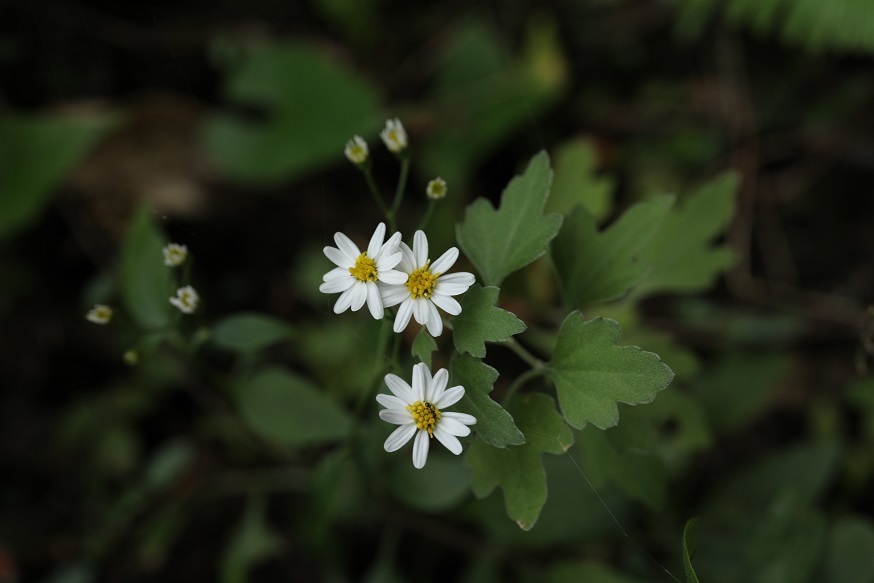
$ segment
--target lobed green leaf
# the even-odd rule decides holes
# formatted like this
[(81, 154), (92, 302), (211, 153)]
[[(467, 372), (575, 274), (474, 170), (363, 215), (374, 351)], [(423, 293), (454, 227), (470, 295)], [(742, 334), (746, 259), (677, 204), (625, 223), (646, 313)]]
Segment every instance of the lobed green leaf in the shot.
[(527, 326), (511, 312), (496, 307), (500, 290), (495, 287), (484, 287), (474, 286), (467, 291), (461, 302), (462, 312), (457, 316), (452, 317), (453, 331), (453, 341), (457, 351), (461, 354), (466, 352), (477, 358), (482, 358), (486, 356), (485, 342), (502, 342), (525, 330)]
[(490, 398), (489, 394), (493, 389), (493, 385), (499, 375), (497, 371), (480, 360), (467, 355), (453, 357), (450, 363), (450, 386), (461, 385), (465, 387), (465, 394), (458, 406), (458, 410), (473, 415), (477, 420), (475, 430), (482, 440), (494, 447), (502, 448), (508, 445), (518, 445), (525, 442), (525, 437), (515, 424), (512, 416), (499, 404)]
[(560, 145), (555, 154), (554, 170), (555, 174), (550, 196), (546, 205), (546, 211), (568, 215), (576, 205), (582, 205), (597, 221), (605, 218), (612, 211), (612, 195), (614, 188), (614, 181), (607, 177), (597, 176), (597, 150), (590, 139), (575, 139)]
[(411, 354), (423, 362), (430, 368), (432, 365), (432, 353), (437, 350), (437, 343), (425, 327), (422, 327), (413, 342), (411, 348)]

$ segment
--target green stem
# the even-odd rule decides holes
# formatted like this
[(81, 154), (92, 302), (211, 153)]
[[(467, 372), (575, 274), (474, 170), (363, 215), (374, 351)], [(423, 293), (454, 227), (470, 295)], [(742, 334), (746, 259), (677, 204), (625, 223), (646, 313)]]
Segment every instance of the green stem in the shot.
[(518, 390), (528, 382), (536, 377), (544, 375), (546, 371), (546, 369), (542, 367), (537, 368), (533, 368), (529, 370), (517, 377), (508, 389), (502, 400), (502, 403), (507, 403)]
[(534, 369), (540, 369), (544, 367), (544, 362), (537, 358), (530, 352), (513, 338), (512, 338), (502, 343), (511, 350), (525, 362)]
[[(389, 210), (386, 206), (373, 178), (371, 170), (369, 166), (365, 166), (362, 170), (366, 180), (369, 190), (383, 215), (384, 215), (389, 222), (393, 224), (393, 220)], [(393, 226), (391, 230), (395, 230)]]
[(384, 362), (388, 339), (391, 323), (389, 319), (384, 318), (381, 325), (379, 333), (376, 355), (375, 359), (376, 365), (374, 372), (374, 378), (369, 390), (362, 390), (359, 395), (355, 405), (354, 416), (357, 419), (361, 417), (368, 401), (379, 388), (382, 381), (382, 376), (386, 368)]
[(405, 154), (401, 159), (401, 170), (392, 206), (389, 212), (389, 219), (393, 226), (393, 230), (396, 228), (395, 223), (396, 216), (403, 198), (409, 173), (410, 162), (410, 158), (408, 154)]
[(431, 218), (437, 203), (437, 201), (433, 199), (429, 199), (427, 209), (419, 225), (418, 230), (425, 230)]

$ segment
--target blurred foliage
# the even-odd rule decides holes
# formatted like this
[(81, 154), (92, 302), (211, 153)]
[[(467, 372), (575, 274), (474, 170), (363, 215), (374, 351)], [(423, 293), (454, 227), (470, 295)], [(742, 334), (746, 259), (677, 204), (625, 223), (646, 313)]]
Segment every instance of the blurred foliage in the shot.
[[(659, 3), (613, 0), (559, 3), (413, 6), (382, 0), (242, 3), (130, 6), (84, 1), (78, 5), (7, 2), (0, 6), (0, 226), (0, 459), (5, 479), (0, 498), (0, 581), (72, 582), (177, 580), (266, 581), (586, 581), (609, 583), (676, 580), (735, 583), (873, 582), (874, 395), (871, 302), (872, 200), (860, 186), (874, 179), (871, 54), (874, 49), (874, 4), (851, 0), (675, 0)], [(411, 229), (424, 206), (423, 185), (436, 174), (448, 180), (450, 194), (432, 218), (440, 245), (458, 244), (484, 281), (466, 295), (452, 340), (409, 333), (399, 339), (398, 354), (450, 369), (451, 381), (468, 389), (457, 408), (479, 419), (463, 458), (434, 450), (424, 470), (414, 470), (406, 453), (387, 456), (381, 446), (390, 429), (376, 419), (374, 402), (359, 400), (391, 365), (378, 348), (382, 332), (361, 313), (330, 317), (330, 300), (316, 291), (325, 263), (319, 249), (335, 230), (363, 237), (377, 217), (360, 176), (343, 162), (342, 145), (355, 133), (369, 140), (377, 187), (393, 190), (396, 170), (376, 138), (384, 117), (401, 116), (410, 133), (414, 161), (403, 225)], [(101, 147), (135, 154), (132, 163), (171, 200), (185, 196), (148, 163), (181, 150), (192, 155), (184, 179), (207, 194), (188, 214), (146, 199)], [(181, 317), (167, 302), (177, 287), (194, 281), (205, 303), (196, 318)], [(187, 243), (197, 263), (171, 273), (161, 262), (161, 247), (169, 240)], [(526, 376), (512, 350), (518, 342), (549, 364), (548, 374)], [(110, 327), (94, 327), (81, 316), (95, 301), (119, 307)], [(150, 104), (161, 113), (160, 140), (147, 141), (137, 117)], [(594, 387), (597, 403), (568, 402), (567, 383)], [(658, 369), (665, 378), (642, 391), (637, 379)], [(81, 177), (85, 167), (102, 177), (102, 189)]]

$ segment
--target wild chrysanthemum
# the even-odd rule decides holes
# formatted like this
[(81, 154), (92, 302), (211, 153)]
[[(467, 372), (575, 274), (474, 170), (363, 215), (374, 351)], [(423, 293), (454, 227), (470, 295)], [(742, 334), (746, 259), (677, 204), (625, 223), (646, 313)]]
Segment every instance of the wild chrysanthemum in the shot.
[(432, 263), (428, 257), (428, 243), (426, 235), (420, 230), (415, 233), (412, 251), (406, 244), (400, 242), (399, 247), (402, 257), (396, 268), (408, 276), (402, 285), (380, 285), (384, 307), (389, 307), (400, 304), (394, 323), (394, 331), (398, 333), (404, 330), (413, 316), (419, 324), (426, 326), (430, 334), (435, 337), (442, 333), (443, 323), (437, 307), (454, 316), (461, 313), (461, 306), (452, 296), (464, 293), (475, 281), (474, 275), (467, 272), (449, 274), (445, 272), (452, 267), (459, 256), (459, 250), (453, 246)]
[(428, 182), (426, 189), (426, 194), (429, 199), (438, 200), (444, 198), (447, 192), (447, 184), (442, 178), (438, 177)]
[(354, 164), (359, 165), (364, 164), (367, 160), (369, 152), (367, 142), (360, 136), (356, 135), (347, 142), (344, 152), (347, 159)]
[(334, 237), (337, 247), (324, 246), (324, 253), (337, 267), (325, 274), (319, 290), (324, 293), (341, 293), (334, 306), (334, 312), (338, 314), (351, 307), (353, 311), (359, 310), (366, 302), (372, 316), (376, 319), (382, 319), (384, 315), (384, 307), (377, 282), (383, 282), (387, 284), (402, 284), (407, 278), (406, 274), (394, 270), (395, 266), (403, 259), (397, 247), (401, 237), (397, 232), (387, 241), (383, 243), (386, 230), (385, 223), (380, 223), (371, 238), (366, 251), (362, 253), (358, 247), (343, 233), (335, 233)]
[(99, 304), (95, 304), (94, 308), (88, 311), (86, 315), (87, 320), (93, 323), (101, 325), (106, 325), (111, 321), (113, 314), (112, 308), (106, 305)]
[(176, 297), (171, 297), (168, 301), (182, 312), (186, 314), (190, 314), (196, 311), (200, 300), (199, 296), (192, 286), (189, 285), (178, 289), (176, 293)]
[(165, 265), (171, 267), (176, 267), (181, 265), (185, 262), (188, 253), (187, 246), (174, 243), (170, 243), (163, 248), (164, 262)]
[(381, 138), (388, 150), (396, 154), (400, 153), (407, 148), (408, 143), (406, 131), (398, 118), (386, 121), (386, 125), (380, 134)]
[(393, 374), (385, 375), (385, 383), (394, 395), (378, 394), (375, 399), (386, 408), (379, 412), (380, 418), (389, 423), (400, 426), (389, 435), (384, 444), (386, 452), (395, 452), (414, 438), (412, 454), (413, 465), (420, 470), (426, 464), (431, 438), (436, 437), (452, 454), (459, 455), (463, 448), (457, 437), (470, 435), (470, 425), (476, 424), (476, 418), (465, 413), (449, 412), (444, 410), (458, 402), (464, 394), (464, 387), (456, 386), (446, 389), (448, 374), (447, 369), (441, 369), (432, 377), (428, 367), (422, 362), (413, 367), (412, 387), (399, 377)]

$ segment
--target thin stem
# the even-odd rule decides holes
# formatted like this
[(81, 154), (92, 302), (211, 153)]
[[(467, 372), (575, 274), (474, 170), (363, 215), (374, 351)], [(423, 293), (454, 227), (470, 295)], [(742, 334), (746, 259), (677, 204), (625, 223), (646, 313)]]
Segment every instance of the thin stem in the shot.
[(388, 209), (385, 204), (381, 195), (374, 181), (370, 167), (366, 166), (362, 170), (371, 193), (380, 210), (389, 222), (393, 223), (393, 220)]
[(503, 344), (511, 350), (525, 362), (534, 369), (539, 369), (544, 367), (544, 363), (525, 348), (514, 339), (511, 338), (503, 343)]
[(427, 227), (429, 223), (437, 203), (437, 201), (433, 199), (429, 199), (427, 209), (419, 225), (418, 229), (424, 231)]
[(536, 377), (544, 375), (547, 370), (543, 367), (530, 369), (516, 378), (507, 391), (502, 400), (503, 403), (507, 403), (518, 390), (528, 382)]
[(354, 417), (357, 419), (361, 417), (368, 401), (378, 389), (382, 381), (382, 376), (386, 368), (384, 362), (391, 322), (388, 318), (383, 318), (379, 333), (375, 362), (374, 377), (370, 390), (360, 392), (354, 410)]
[(410, 158), (408, 154), (404, 154), (401, 159), (401, 169), (396, 191), (392, 206), (390, 210), (389, 219), (394, 225), (395, 219), (404, 195), (410, 167)]

